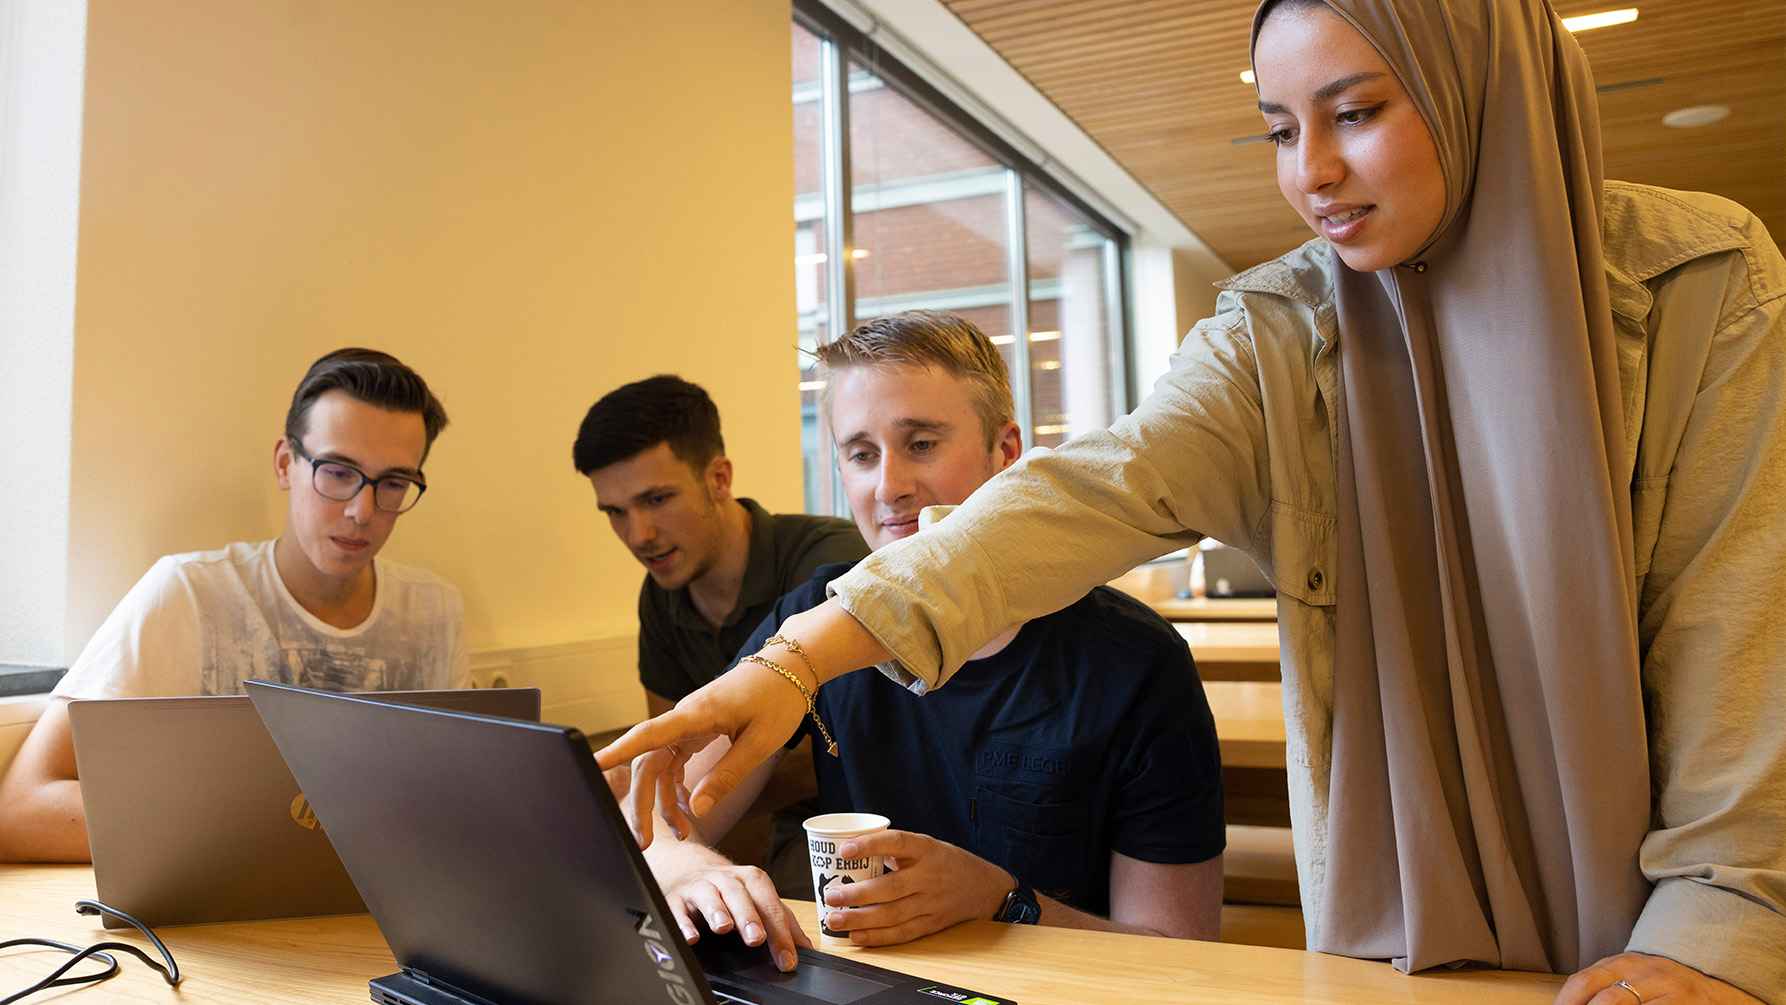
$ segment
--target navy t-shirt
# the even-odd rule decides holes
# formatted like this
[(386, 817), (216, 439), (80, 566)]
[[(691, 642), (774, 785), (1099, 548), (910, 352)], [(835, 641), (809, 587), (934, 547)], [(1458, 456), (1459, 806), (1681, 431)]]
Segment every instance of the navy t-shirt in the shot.
[[(1196, 863), (1223, 852), (1225, 840), (1219, 749), (1209, 708), (1184, 639), (1152, 610), (1120, 592), (1100, 587), (1060, 612), (1029, 622), (1002, 652), (965, 665), (945, 686), (919, 697), (870, 669), (843, 676), (819, 690), (817, 709), (839, 744), (840, 758), (829, 757), (816, 742), (814, 760), (822, 812), (865, 811), (889, 816), (894, 828), (932, 835), (999, 865), (1041, 893), (1086, 911), (1108, 916), (1111, 851), (1152, 863)], [(786, 618), (824, 602), (827, 584), (852, 566), (834, 563), (781, 599), (739, 654), (755, 653)], [(808, 718), (792, 742), (815, 732)]]

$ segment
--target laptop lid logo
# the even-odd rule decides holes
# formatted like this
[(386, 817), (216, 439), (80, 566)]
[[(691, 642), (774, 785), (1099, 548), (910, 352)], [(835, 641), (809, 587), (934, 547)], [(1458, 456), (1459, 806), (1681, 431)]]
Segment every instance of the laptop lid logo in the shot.
[(318, 820), (313, 810), (302, 792), (299, 792), (290, 804), (289, 812), (292, 820), (300, 826), (308, 830), (315, 830), (318, 826)]
[(665, 947), (663, 934), (658, 931), (649, 915), (636, 910), (628, 909), (635, 917), (635, 930), (640, 937), (648, 957), (656, 967), (670, 1001), (678, 1005), (697, 1005), (698, 1000), (685, 977), (675, 971), (675, 956)]

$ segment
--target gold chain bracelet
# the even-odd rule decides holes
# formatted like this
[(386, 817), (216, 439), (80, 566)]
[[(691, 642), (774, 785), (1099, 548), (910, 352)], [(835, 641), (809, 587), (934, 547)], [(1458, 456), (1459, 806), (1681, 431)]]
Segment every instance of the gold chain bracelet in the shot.
[(798, 676), (784, 666), (759, 654), (751, 654), (743, 657), (742, 662), (748, 662), (757, 664), (775, 672), (797, 688), (807, 703), (807, 712), (825, 740), (827, 752), (834, 757), (838, 756), (838, 746), (816, 710), (816, 695), (800, 680)]
[(812, 660), (797, 640), (778, 634), (773, 634), (765, 640), (764, 647), (779, 645), (794, 653), (802, 662), (813, 676), (815, 683), (815, 688), (821, 685), (822, 680)]

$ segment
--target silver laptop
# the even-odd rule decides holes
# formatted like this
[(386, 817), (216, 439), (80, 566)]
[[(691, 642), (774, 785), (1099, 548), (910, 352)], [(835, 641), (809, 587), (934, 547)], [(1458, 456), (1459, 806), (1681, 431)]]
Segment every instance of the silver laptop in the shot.
[[(68, 705), (99, 899), (154, 926), (364, 912), (364, 904), (246, 695), (209, 697), (76, 700)], [(370, 693), (367, 698), (538, 722), (540, 691), (524, 688)], [(106, 927), (121, 927), (107, 915)]]

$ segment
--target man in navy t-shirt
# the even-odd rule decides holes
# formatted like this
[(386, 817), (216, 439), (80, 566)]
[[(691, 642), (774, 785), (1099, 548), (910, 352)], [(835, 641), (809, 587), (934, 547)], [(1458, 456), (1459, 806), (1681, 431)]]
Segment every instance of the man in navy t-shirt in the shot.
[[(921, 698), (876, 673), (847, 674), (818, 691), (817, 712), (838, 742), (840, 757), (830, 757), (818, 743), (814, 757), (822, 811), (870, 811), (890, 817), (892, 830), (845, 844), (843, 855), (885, 855), (894, 868), (884, 877), (828, 891), (827, 926), (866, 946), (908, 941), (965, 920), (988, 919), (1206, 939), (1218, 938), (1224, 834), (1219, 752), (1210, 712), (1184, 640), (1158, 615), (1124, 594), (1100, 587), (1059, 612), (1025, 623), (989, 643), (942, 688)], [(826, 381), (823, 401), (856, 526), (875, 549), (916, 532), (921, 508), (959, 503), (1022, 452), (1005, 367), (992, 342), (964, 319), (929, 312), (910, 312), (874, 320), (819, 350)], [(781, 956), (786, 916), (760, 869), (732, 865), (710, 849), (762, 789), (773, 762), (760, 768), (697, 824), (688, 841), (667, 840), (668, 827), (646, 853), (685, 932), (694, 938), (697, 915), (718, 932), (737, 927), (751, 943), (767, 937)], [(780, 600), (741, 652), (756, 653), (786, 618), (824, 602), (827, 584), (850, 567), (834, 563)], [(691, 787), (727, 746), (721, 739), (690, 761), (685, 782)], [(810, 718), (789, 747), (813, 729)]]
[[(1182, 637), (1144, 604), (1105, 586), (1055, 614), (1029, 622), (1000, 651), (971, 662), (944, 687), (920, 698), (873, 672), (845, 675), (819, 690), (816, 709), (839, 743), (841, 757), (815, 756), (820, 812), (867, 811), (889, 816), (893, 826), (944, 841), (1005, 869), (1038, 894), (1083, 911), (1109, 917), (1112, 905), (1112, 852), (1145, 863), (1198, 863), (1217, 858), (1225, 846), (1220, 766), (1208, 707)], [(757, 653), (783, 619), (824, 602), (827, 583), (851, 567), (834, 563), (782, 600), (744, 650)]]

